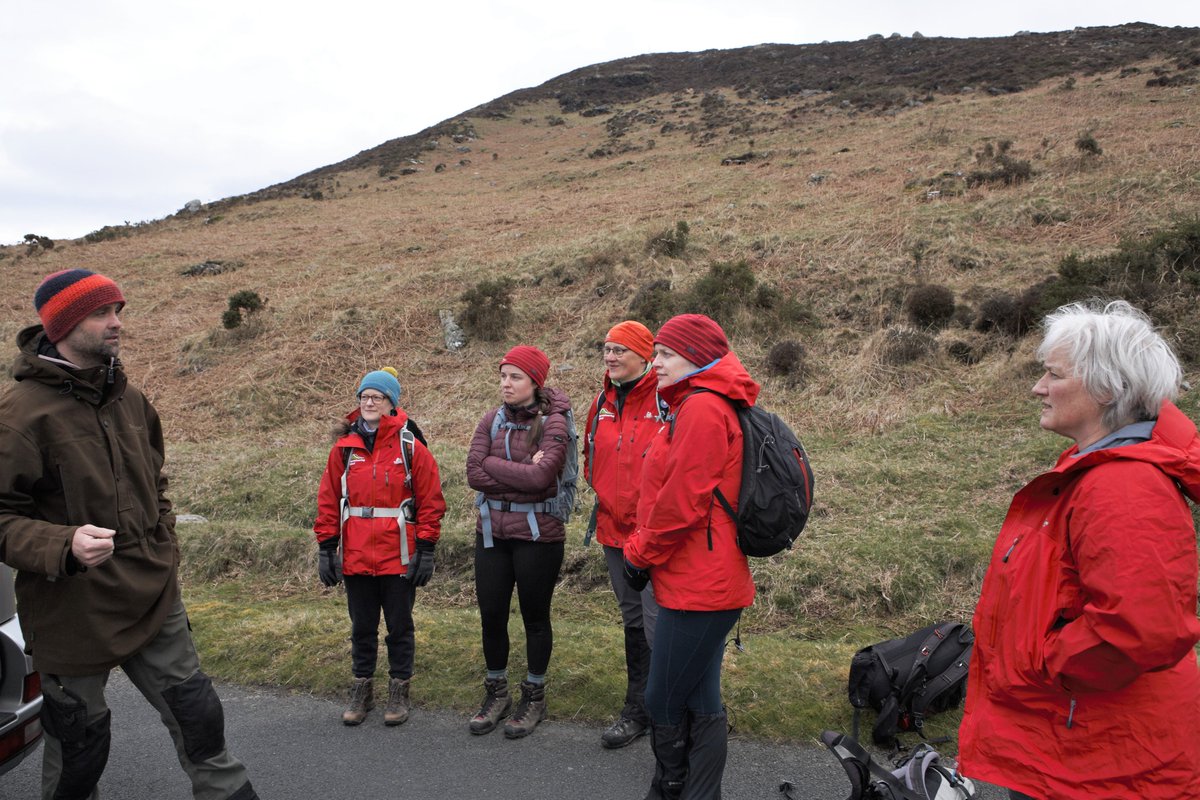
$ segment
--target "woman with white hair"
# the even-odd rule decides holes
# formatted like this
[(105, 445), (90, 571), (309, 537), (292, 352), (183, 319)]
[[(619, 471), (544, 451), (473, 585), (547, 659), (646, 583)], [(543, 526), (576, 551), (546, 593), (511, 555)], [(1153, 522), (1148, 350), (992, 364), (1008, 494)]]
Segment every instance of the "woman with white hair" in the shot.
[(1052, 470), (1033, 480), (1016, 494), (997, 540), (974, 617), (976, 643), (970, 663), (966, 704), (961, 730), (960, 766), (965, 774), (1009, 788), (1011, 798), (1132, 798), (1172, 800), (1195, 795), (1200, 785), (1200, 737), (1195, 736), (1200, 710), (1200, 673), (1194, 648), (1199, 640), (1196, 534), (1188, 501), (1200, 499), (1200, 442), (1195, 425), (1173, 405), (1182, 378), (1175, 354), (1142, 313), (1121, 300), (1104, 305), (1073, 304), (1048, 315), (1039, 355), (1046, 369), (1032, 391), (1041, 404), (1040, 427), (1074, 440)]

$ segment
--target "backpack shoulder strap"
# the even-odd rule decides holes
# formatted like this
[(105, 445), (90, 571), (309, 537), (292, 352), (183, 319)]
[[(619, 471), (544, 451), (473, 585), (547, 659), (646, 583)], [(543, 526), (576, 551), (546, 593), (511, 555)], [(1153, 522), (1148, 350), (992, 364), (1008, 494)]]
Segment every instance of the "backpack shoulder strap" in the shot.
[(500, 429), (506, 421), (503, 404), (496, 409), (496, 410), (493, 416), (490, 428), (490, 438), (495, 439)]
[(906, 698), (919, 687), (922, 677), (927, 671), (927, 666), (935, 651), (952, 640), (957, 641), (959, 631), (963, 627), (963, 623), (947, 623), (938, 625), (930, 632), (922, 643), (918, 651), (908, 675), (900, 688), (899, 694), (902, 700)]
[(406, 426), (411, 430), (416, 440), (419, 441), (428, 448), (429, 446), (428, 440), (421, 429), (413, 419), (409, 417), (406, 422)]
[[(602, 388), (595, 401), (591, 428), (587, 433), (587, 471), (585, 478), (590, 485), (593, 479), (595, 459), (595, 441), (597, 429), (600, 419), (600, 412), (603, 406), (605, 398), (605, 393)], [(587, 544), (587, 537), (585, 537), (585, 544)]]
[(416, 438), (413, 431), (409, 429), (408, 423), (399, 430), (399, 437), (401, 449), (401, 456), (405, 472), (405, 485), (411, 493), (413, 488), (412, 473), (413, 454)]

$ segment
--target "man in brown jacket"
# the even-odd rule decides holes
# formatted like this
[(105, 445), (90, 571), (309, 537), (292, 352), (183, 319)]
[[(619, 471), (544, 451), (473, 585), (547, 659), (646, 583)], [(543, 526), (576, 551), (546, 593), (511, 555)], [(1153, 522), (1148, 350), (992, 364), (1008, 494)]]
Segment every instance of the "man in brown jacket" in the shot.
[(126, 378), (118, 360), (125, 297), (111, 279), (81, 268), (47, 275), (35, 292), (34, 303), (42, 323), (21, 331), (12, 375), (17, 383), (0, 397), (0, 559), (17, 570), (16, 589), (21, 628), (42, 682), (44, 739), (43, 800), (95, 798), (108, 755), (111, 717), (103, 692), (111, 669), (119, 666), (164, 719), (196, 798), (250, 800), (257, 798), (242, 764), (225, 750), (223, 709), (209, 679), (199, 668), (177, 579), (178, 551), (170, 503), (167, 499), (162, 426), (154, 407)]

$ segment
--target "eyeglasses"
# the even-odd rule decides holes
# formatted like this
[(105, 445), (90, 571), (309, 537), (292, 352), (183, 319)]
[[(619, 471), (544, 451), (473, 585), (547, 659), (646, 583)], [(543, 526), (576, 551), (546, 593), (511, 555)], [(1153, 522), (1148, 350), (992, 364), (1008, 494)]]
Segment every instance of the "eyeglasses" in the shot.
[(368, 394), (365, 393), (359, 396), (360, 405), (373, 404), (381, 404), (388, 399), (382, 395)]
[(603, 346), (602, 353), (606, 356), (611, 355), (619, 358), (630, 352), (629, 348), (617, 346)]

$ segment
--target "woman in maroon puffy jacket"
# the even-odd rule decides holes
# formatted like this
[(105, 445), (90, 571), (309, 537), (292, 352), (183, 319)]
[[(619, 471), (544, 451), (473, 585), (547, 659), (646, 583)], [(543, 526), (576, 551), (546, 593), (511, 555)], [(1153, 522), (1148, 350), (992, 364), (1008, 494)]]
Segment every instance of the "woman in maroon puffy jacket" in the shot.
[[(563, 559), (565, 524), (548, 501), (558, 493), (558, 481), (573, 442), (568, 432), (569, 398), (561, 391), (544, 385), (551, 364), (545, 354), (533, 346), (516, 346), (503, 357), (499, 370), (502, 405), (482, 417), (473, 436), (466, 462), (468, 484), (477, 491), (478, 519), (475, 554), (475, 583), (481, 618), (483, 646), (487, 672), (484, 701), (468, 726), (473, 734), (487, 734), (512, 712), (504, 727), (505, 737), (518, 738), (531, 734), (546, 713), (545, 678), (552, 650), (551, 600)], [(515, 711), (508, 690), (507, 671), (509, 652), (508, 619), (514, 587), (517, 593), (526, 636), (528, 670)]]
[(653, 369), (658, 376), (658, 393), (669, 406), (667, 422), (661, 425), (646, 456), (637, 511), (637, 526), (624, 546), (627, 579), (636, 590), (652, 579), (659, 612), (644, 703), (652, 721), (651, 737), (657, 765), (647, 800), (673, 799), (704, 800), (720, 798), (727, 748), (727, 722), (720, 691), (721, 664), (727, 635), (754, 598), (755, 588), (746, 558), (737, 545), (735, 522), (713, 497), (718, 487), (726, 498), (738, 498), (741, 484), (743, 437), (735, 406), (753, 406), (760, 389), (733, 353), (719, 324), (704, 315), (686, 314), (669, 319), (655, 335)]
[(1196, 532), (1188, 502), (1200, 500), (1200, 442), (1195, 425), (1170, 402), (1180, 388), (1181, 372), (1174, 354), (1141, 313), (1120, 300), (1105, 307), (1067, 306), (1049, 316), (1039, 353), (1046, 372), (1032, 389), (1040, 405), (1040, 426), (1074, 441), (1054, 467), (1022, 488), (1013, 500), (997, 540), (974, 617), (976, 642), (970, 662), (965, 710), (960, 733), (960, 766), (964, 773), (1008, 788), (1012, 798), (1131, 798), (1165, 800), (1196, 796), (1200, 790), (1200, 739), (1195, 732), (1200, 712), (1200, 676), (1194, 647), (1199, 639)]

